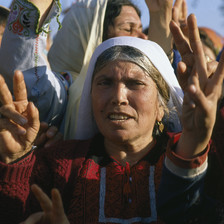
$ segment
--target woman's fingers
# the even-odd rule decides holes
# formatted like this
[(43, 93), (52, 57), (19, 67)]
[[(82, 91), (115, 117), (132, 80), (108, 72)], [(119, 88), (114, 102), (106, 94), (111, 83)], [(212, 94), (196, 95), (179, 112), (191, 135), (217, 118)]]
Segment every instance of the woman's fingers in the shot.
[(63, 137), (62, 133), (58, 132), (56, 133), (58, 134), (54, 135), (54, 137), (49, 139), (45, 144), (44, 147), (49, 147), (55, 144), (56, 144), (56, 142), (62, 139), (63, 139)]
[(39, 130), (40, 125), (39, 118), (39, 112), (37, 108), (36, 108), (32, 102), (29, 102), (27, 108), (27, 114), (29, 126), (35, 129)]
[(68, 220), (64, 212), (63, 204), (61, 196), (58, 190), (57, 189), (53, 189), (51, 192), (52, 202), (51, 200), (41, 189), (41, 188), (34, 184), (34, 185), (31, 186), (32, 191), (39, 202), (42, 209), (44, 213), (43, 214), (41, 223), (54, 224), (69, 224)]
[(188, 42), (180, 28), (175, 21), (172, 20), (170, 23), (170, 29), (172, 33), (175, 44), (180, 54), (181, 54), (182, 60), (188, 66), (193, 66), (194, 62), (194, 58), (192, 56), (192, 51)]
[(30, 103), (29, 101), (27, 108), (27, 113), (28, 123), (26, 127), (27, 131), (27, 140), (30, 144), (34, 144), (33, 143), (36, 137), (39, 130), (40, 125), (39, 118), (39, 114), (38, 110), (31, 101)]
[(8, 88), (8, 87), (5, 82), (4, 78), (0, 75), (0, 88), (1, 86), (0, 91), (0, 101), (2, 105), (13, 104), (13, 99), (11, 94)]
[(224, 70), (224, 52), (222, 52), (221, 57), (219, 61), (217, 69), (215, 73), (215, 78), (213, 79), (215, 79), (217, 83), (221, 83), (223, 82)]
[(43, 217), (44, 213), (42, 212), (39, 212), (35, 213), (29, 216), (24, 222), (20, 223), (21, 224), (34, 224), (41, 223), (41, 221)]
[[(26, 130), (26, 129), (19, 125), (15, 125), (17, 124), (11, 122), (7, 119), (6, 118), (2, 118), (0, 121), (0, 131), (2, 132), (7, 131), (11, 130), (9, 131), (13, 134), (10, 135), (16, 134), (17, 135), (25, 135), (27, 133)], [(4, 133), (0, 133), (2, 134)]]
[(61, 218), (65, 217), (63, 205), (62, 199), (60, 193), (57, 189), (52, 189), (51, 195), (52, 193), (52, 199), (54, 214), (57, 214), (59, 219), (60, 218)]
[(188, 18), (189, 35), (189, 39), (191, 47), (193, 51), (195, 60), (195, 63), (197, 70), (200, 74), (199, 73), (200, 84), (204, 84), (205, 80), (207, 80), (207, 68), (206, 61), (202, 44), (198, 29), (196, 18), (194, 14), (191, 14)]
[(180, 15), (181, 11), (181, 7), (183, 0), (177, 0), (174, 2), (172, 14), (172, 19), (177, 23), (179, 23)]
[(12, 104), (10, 104), (4, 105), (1, 107), (0, 108), (0, 114), (16, 123), (22, 126), (26, 124), (27, 122), (27, 118), (23, 116), (18, 112), (15, 110)]
[[(26, 141), (27, 141), (31, 144), (33, 144), (34, 139), (35, 139), (39, 129), (39, 114), (37, 109), (31, 102), (27, 104), (27, 109), (26, 113), (27, 117), (22, 116), (21, 114), (14, 109), (13, 109), (11, 105), (5, 105), (1, 107), (0, 108), (0, 112), (4, 117), (0, 119), (0, 130), (6, 130), (14, 134), (20, 135), (25, 135), (26, 133)], [(14, 138), (19, 137), (15, 135)]]
[(199, 85), (199, 81), (197, 77), (195, 76), (194, 75), (191, 79), (191, 84), (189, 84), (188, 91), (188, 95), (191, 100), (192, 104), (194, 103), (197, 107), (201, 108), (201, 110), (203, 110), (208, 106), (207, 103), (206, 97), (201, 90)]
[(178, 64), (177, 69), (178, 77), (178, 81), (183, 91), (185, 92), (186, 88), (188, 84), (189, 73), (191, 72), (187, 66), (184, 62), (180, 61)]
[(49, 139), (54, 137), (58, 132), (58, 128), (55, 126), (50, 126), (46, 132), (46, 135)]
[(188, 14), (187, 4), (186, 0), (183, 0), (182, 5), (182, 15), (183, 19), (186, 19)]
[(42, 209), (45, 213), (50, 213), (52, 210), (52, 202), (48, 196), (44, 193), (40, 187), (35, 184), (31, 186), (31, 189), (34, 194), (36, 198), (39, 202)]
[(55, 126), (51, 126), (49, 127), (47, 123), (43, 122), (41, 122), (40, 126), (40, 130), (38, 134), (38, 136), (35, 141), (35, 145), (40, 146), (44, 145), (44, 147), (49, 147), (56, 143), (58, 141), (62, 139), (63, 137), (62, 133), (59, 132), (57, 127)]
[(22, 113), (27, 110), (26, 109), (28, 101), (27, 98), (27, 94), (26, 85), (24, 80), (23, 73), (20, 71), (15, 71), (13, 78), (13, 93), (15, 100), (14, 99), (14, 103), (16, 110), (20, 113)]
[(53, 189), (51, 193), (52, 193), (52, 196), (53, 208), (55, 216), (55, 220), (57, 220), (57, 224), (69, 224), (69, 222), (64, 212), (64, 209), (62, 199), (60, 193), (57, 189)]
[(17, 70), (18, 71), (15, 71), (13, 78), (13, 91), (15, 99), (15, 101), (20, 101), (27, 100), (27, 96), (26, 85), (24, 79), (24, 77), (22, 72)]
[(0, 92), (0, 99), (1, 105), (10, 105), (12, 109), (16, 108), (17, 111), (22, 114), (23, 113), (26, 111), (27, 103), (28, 103), (27, 98), (26, 86), (25, 83), (22, 72), (20, 71), (16, 71), (14, 76), (13, 79), (13, 88), (15, 100), (13, 103), (13, 100), (12, 95), (7, 86), (3, 77), (1, 75), (0, 78), (0, 87), (1, 85)]
[(218, 62), (216, 61), (209, 61), (211, 62), (207, 62), (207, 77), (211, 78), (215, 72), (218, 66)]
[[(214, 74), (211, 79), (213, 80), (211, 81), (213, 86), (213, 93), (215, 90), (220, 91), (216, 94), (219, 94), (218, 97), (222, 96), (221, 95), (222, 87), (224, 76), (224, 52), (223, 52), (220, 59), (218, 66)], [(220, 88), (217, 88), (218, 87)]]

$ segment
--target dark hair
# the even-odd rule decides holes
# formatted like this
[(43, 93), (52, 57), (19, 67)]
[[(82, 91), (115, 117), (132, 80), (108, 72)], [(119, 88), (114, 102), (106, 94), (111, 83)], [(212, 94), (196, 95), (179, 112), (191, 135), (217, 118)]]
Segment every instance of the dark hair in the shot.
[(215, 47), (213, 42), (208, 35), (204, 30), (199, 28), (199, 33), (202, 43), (212, 50), (212, 51), (217, 58), (219, 51), (217, 51)]
[(141, 13), (139, 9), (129, 0), (108, 0), (107, 6), (105, 14), (103, 30), (103, 41), (107, 39), (108, 39), (108, 28), (110, 25), (114, 25), (114, 19), (118, 16), (120, 15), (121, 10), (123, 6), (129, 6), (133, 7), (136, 11), (140, 19), (141, 15)]
[(6, 8), (2, 6), (0, 6), (0, 25), (1, 25), (5, 26), (6, 24), (9, 13), (9, 9)]

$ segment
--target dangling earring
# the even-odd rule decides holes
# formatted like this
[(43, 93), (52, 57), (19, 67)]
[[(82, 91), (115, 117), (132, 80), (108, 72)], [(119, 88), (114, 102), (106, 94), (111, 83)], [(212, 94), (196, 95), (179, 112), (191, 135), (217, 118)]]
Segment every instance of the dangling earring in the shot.
[(164, 123), (163, 125), (162, 121), (157, 121), (158, 128), (160, 133), (162, 133), (164, 129)]

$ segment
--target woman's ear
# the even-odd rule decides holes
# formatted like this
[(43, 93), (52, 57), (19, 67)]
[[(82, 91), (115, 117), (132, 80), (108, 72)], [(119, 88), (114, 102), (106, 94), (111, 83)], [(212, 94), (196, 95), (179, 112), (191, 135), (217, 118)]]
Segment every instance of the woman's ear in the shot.
[(164, 115), (164, 109), (162, 105), (158, 105), (157, 115), (156, 120), (158, 121), (162, 121), (162, 119)]

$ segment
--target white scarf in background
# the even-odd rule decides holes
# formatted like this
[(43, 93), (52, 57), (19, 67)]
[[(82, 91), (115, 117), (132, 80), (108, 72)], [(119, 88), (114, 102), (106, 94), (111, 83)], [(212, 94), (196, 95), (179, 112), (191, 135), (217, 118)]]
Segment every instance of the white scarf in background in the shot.
[(65, 118), (64, 135), (64, 139), (74, 139), (80, 98), (81, 96), (84, 83), (90, 59), (94, 51), (99, 44), (102, 43), (103, 31), (103, 26), (107, 2), (107, 0), (80, 0), (74, 3), (66, 15), (62, 23), (62, 29), (57, 34), (48, 55), (49, 62), (53, 71), (60, 72), (69, 71), (73, 77), (73, 83), (69, 89), (69, 95)]

